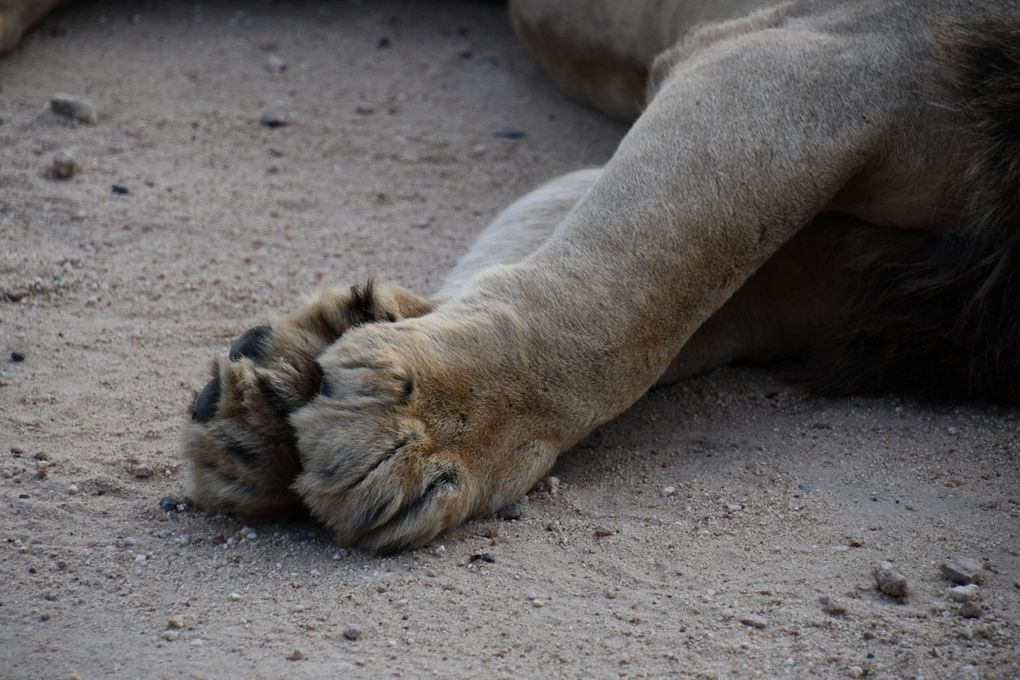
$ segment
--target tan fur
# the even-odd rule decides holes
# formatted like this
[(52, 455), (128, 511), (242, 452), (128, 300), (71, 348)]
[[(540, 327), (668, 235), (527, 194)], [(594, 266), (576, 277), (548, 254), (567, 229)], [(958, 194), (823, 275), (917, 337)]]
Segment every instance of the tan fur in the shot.
[[(607, 166), (554, 181), (509, 208), (481, 237), (441, 291), (442, 302), (428, 302), (396, 287), (326, 292), (293, 314), (273, 323), (257, 356), (216, 363), (222, 395), (211, 409), (208, 386), (184, 438), (191, 496), (204, 505), (253, 512), (304, 506), (334, 530), (341, 543), (382, 551), (423, 544), (446, 528), (520, 498), (553, 464), (558, 454), (629, 406), (657, 381), (677, 379), (732, 361), (769, 361), (812, 346), (837, 322), (838, 294), (853, 267), (841, 244), (878, 241), (903, 229), (930, 234), (959, 226), (973, 208), (966, 179), (977, 155), (965, 108), (948, 101), (934, 45), (944, 26), (1020, 20), (1016, 3), (939, 0), (911, 3), (828, 0), (784, 2), (681, 0), (517, 0), (510, 3), (514, 25), (529, 49), (564, 89), (613, 115), (638, 119)], [(9, 28), (17, 13), (9, 1), (0, 11)]]

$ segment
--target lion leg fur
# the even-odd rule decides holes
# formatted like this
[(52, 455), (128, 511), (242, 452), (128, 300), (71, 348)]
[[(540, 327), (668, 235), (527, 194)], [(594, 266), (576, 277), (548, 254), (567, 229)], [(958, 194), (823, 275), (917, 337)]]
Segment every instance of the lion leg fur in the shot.
[(24, 32), (53, 8), (68, 0), (0, 0), (0, 56), (14, 49)]

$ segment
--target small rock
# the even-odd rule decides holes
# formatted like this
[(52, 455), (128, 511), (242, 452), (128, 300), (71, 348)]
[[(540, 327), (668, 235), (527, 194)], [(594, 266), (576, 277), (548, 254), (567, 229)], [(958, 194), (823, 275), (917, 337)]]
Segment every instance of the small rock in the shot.
[(70, 484), (67, 488), (67, 492), (70, 494), (77, 494), (80, 490), (77, 484)]
[(94, 125), (98, 120), (97, 110), (93, 102), (86, 98), (68, 94), (58, 93), (51, 98), (50, 105), (52, 111), (58, 115)]
[(26, 357), (25, 354), (19, 351), (12, 351), (10, 354), (10, 359), (12, 362), (19, 363), (24, 361)]
[(602, 538), (608, 537), (613, 535), (613, 530), (609, 528), (605, 527), (596, 527), (593, 533), (595, 537)]
[(167, 625), (169, 629), (183, 629), (185, 626), (183, 619), (178, 617), (168, 619)]
[(973, 601), (967, 601), (960, 607), (959, 614), (962, 618), (974, 619), (982, 617), (983, 613), (982, 607), (977, 603)]
[(865, 546), (864, 540), (859, 538), (850, 538), (847, 542), (848, 546), (854, 548), (859, 548)]
[(975, 584), (969, 584), (954, 587), (950, 589), (948, 595), (954, 601), (963, 603), (977, 599), (980, 595), (980, 587)]
[(824, 610), (829, 614), (835, 616), (839, 616), (845, 614), (847, 610), (845, 605), (835, 598), (828, 596), (823, 596), (819, 598), (819, 602), (823, 605)]
[(676, 491), (675, 487), (671, 485), (667, 485), (662, 488), (661, 493), (662, 497), (670, 497), (674, 495)]
[(356, 641), (361, 639), (363, 635), (362, 629), (356, 625), (348, 625), (343, 628), (342, 634), (345, 639), (352, 641)]
[(179, 512), (183, 505), (177, 500), (171, 497), (164, 497), (159, 501), (159, 505), (163, 512), (170, 513), (175, 512)]
[(272, 73), (284, 73), (288, 67), (287, 62), (282, 57), (272, 54), (267, 57), (266, 64), (266, 69)]
[(387, 36), (382, 36), (378, 41), (376, 45), (377, 49), (385, 49), (391, 47), (392, 43), (391, 39)]
[(525, 137), (525, 133), (518, 129), (510, 127), (500, 127), (492, 130), (491, 135), (498, 138), (516, 140)]
[(68, 149), (59, 151), (55, 154), (51, 162), (50, 172), (50, 176), (56, 179), (68, 179), (74, 176), (79, 169), (73, 150)]
[(136, 478), (143, 479), (147, 479), (151, 477), (153, 473), (152, 469), (148, 466), (143, 464), (139, 464), (133, 469), (133, 473)]
[(18, 302), (24, 298), (28, 295), (28, 291), (21, 289), (5, 289), (3, 293), (7, 300), (14, 302)]
[(506, 521), (519, 520), (522, 515), (522, 509), (520, 503), (511, 503), (498, 510), (496, 514), (499, 518)]
[(741, 624), (759, 629), (763, 629), (767, 627), (767, 622), (763, 617), (752, 614), (747, 614), (742, 616), (738, 619)]
[(375, 113), (375, 107), (368, 105), (360, 105), (355, 108), (355, 114), (366, 116), (370, 115)]
[(181, 634), (179, 630), (170, 629), (163, 631), (162, 636), (165, 640), (170, 641), (178, 640)]
[(984, 578), (984, 574), (982, 566), (980, 562), (972, 558), (959, 556), (947, 560), (940, 565), (940, 571), (946, 578), (955, 583), (962, 585), (966, 585), (974, 583), (981, 583)]
[(111, 189), (112, 193), (120, 195), (126, 195), (130, 193), (129, 189), (125, 185), (119, 184), (112, 184)]
[(554, 496), (558, 495), (560, 484), (560, 480), (555, 476), (548, 476), (543, 481), (543, 487), (550, 495)]
[(241, 601), (242, 597), (239, 593), (233, 592), (231, 592), (228, 596), (229, 600), (236, 602), (237, 601)]
[(479, 552), (471, 555), (469, 559), (471, 562), (480, 561), (478, 560), (488, 563), (496, 563), (496, 558), (493, 554), (486, 552)]
[(288, 124), (283, 118), (269, 113), (263, 113), (259, 119), (260, 124), (265, 127), (272, 128), (277, 128), (285, 126)]
[(292, 661), (298, 661), (303, 660), (307, 658), (304, 652), (300, 649), (294, 649), (286, 658), (287, 660)]
[(531, 603), (534, 608), (540, 608), (544, 607), (545, 602), (538, 598), (532, 598)]
[(874, 568), (874, 576), (878, 589), (889, 596), (896, 597), (905, 597), (908, 592), (908, 585), (906, 577), (894, 569), (893, 565), (887, 562), (882, 562)]
[(851, 666), (848, 670), (849, 675), (854, 678), (860, 678), (864, 677), (865, 673), (864, 669), (860, 666)]

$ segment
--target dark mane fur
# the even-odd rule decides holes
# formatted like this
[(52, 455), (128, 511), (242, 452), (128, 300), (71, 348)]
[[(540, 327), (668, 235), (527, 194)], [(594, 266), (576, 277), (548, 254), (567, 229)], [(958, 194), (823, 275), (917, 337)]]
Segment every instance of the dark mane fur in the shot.
[(847, 306), (841, 313), (842, 324), (832, 341), (810, 361), (814, 385), (828, 392), (904, 392), (939, 398), (969, 398), (1020, 401), (1020, 24), (1013, 20), (973, 26), (954, 26), (945, 31), (938, 42), (939, 58), (952, 104), (966, 120), (972, 160), (965, 184), (968, 199), (966, 223), (959, 228), (924, 232), (883, 232), (880, 239), (850, 246), (860, 254), (852, 266)]

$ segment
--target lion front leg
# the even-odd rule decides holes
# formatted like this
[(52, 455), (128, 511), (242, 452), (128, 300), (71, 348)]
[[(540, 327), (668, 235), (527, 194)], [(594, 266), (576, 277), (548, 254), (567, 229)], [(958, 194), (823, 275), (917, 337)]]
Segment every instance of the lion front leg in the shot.
[[(890, 120), (868, 74), (875, 66), (867, 45), (809, 33), (795, 37), (767, 31), (712, 48), (677, 66), (602, 173), (541, 249), (518, 263), (489, 269), (471, 280), (467, 288), (422, 318), (355, 329), (320, 355), (324, 390), (293, 415), (302, 465), (295, 487), (312, 513), (334, 528), (341, 542), (383, 552), (423, 544), (450, 526), (516, 499), (549, 470), (558, 454), (629, 406), (655, 382), (691, 335), (789, 238), (829, 204), (851, 180), (876, 167), (876, 150), (888, 151)], [(814, 89), (832, 81), (845, 86), (838, 96), (819, 101)], [(857, 63), (847, 51), (859, 50), (862, 73), (851, 72)]]
[(183, 451), (187, 464), (186, 493), (201, 507), (259, 515), (299, 508), (300, 502), (290, 488), (300, 468), (293, 429), (288, 420), (290, 414), (312, 399), (320, 388), (321, 371), (316, 359), (323, 350), (353, 326), (392, 321), (425, 313), (432, 304), (395, 285), (371, 283), (346, 289), (329, 287), (311, 298), (296, 311), (245, 331), (231, 346), (227, 357), (214, 361), (211, 379), (196, 397), (191, 410), (191, 419), (183, 433)]

